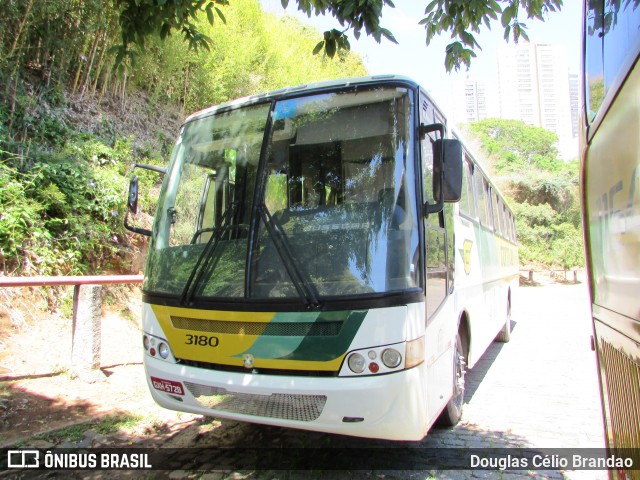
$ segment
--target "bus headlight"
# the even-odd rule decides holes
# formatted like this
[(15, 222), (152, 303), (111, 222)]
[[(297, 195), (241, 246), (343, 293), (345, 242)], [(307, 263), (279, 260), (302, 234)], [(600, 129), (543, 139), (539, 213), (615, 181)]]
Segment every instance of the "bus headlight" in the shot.
[(144, 353), (149, 356), (157, 359), (175, 363), (176, 361), (172, 354), (168, 341), (166, 339), (149, 334), (145, 332), (143, 335), (143, 343)]
[(391, 368), (395, 368), (399, 366), (402, 360), (402, 355), (396, 350), (392, 348), (386, 348), (382, 353), (382, 361), (386, 367)]
[(158, 344), (158, 352), (160, 356), (164, 359), (168, 359), (167, 358), (169, 354), (169, 348), (167, 344), (162, 342)]
[(361, 354), (357, 353), (354, 353), (349, 356), (348, 361), (348, 365), (352, 372), (357, 373), (361, 373), (365, 370), (366, 364), (365, 358)]
[(365, 375), (377, 375), (388, 374), (405, 370), (412, 368), (424, 362), (424, 336), (410, 341), (371, 347), (351, 351), (347, 354), (339, 372), (339, 376), (344, 377), (349, 377)]

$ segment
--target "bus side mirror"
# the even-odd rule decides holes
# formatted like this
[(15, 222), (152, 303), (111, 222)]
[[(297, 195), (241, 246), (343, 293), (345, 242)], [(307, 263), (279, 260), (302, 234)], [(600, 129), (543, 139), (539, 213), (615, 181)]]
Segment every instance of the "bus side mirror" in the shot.
[(139, 180), (137, 175), (135, 175), (130, 179), (128, 198), (128, 211), (135, 215), (138, 213), (138, 194)]
[[(137, 175), (133, 175), (130, 181), (127, 202), (127, 209), (125, 214), (124, 223), (125, 228), (130, 231), (147, 236), (151, 236), (153, 232), (149, 229), (139, 227), (129, 224), (129, 215), (136, 215), (138, 212), (139, 186), (139, 178)], [(142, 168), (148, 170), (154, 171), (161, 174), (165, 174), (166, 170), (165, 168), (142, 164), (135, 164), (133, 168)]]
[(456, 139), (438, 139), (433, 144), (433, 192), (436, 203), (426, 205), (426, 213), (436, 213), (442, 210), (445, 202), (450, 203), (454, 203), (459, 201), (461, 197), (462, 181), (462, 145), (460, 141)]

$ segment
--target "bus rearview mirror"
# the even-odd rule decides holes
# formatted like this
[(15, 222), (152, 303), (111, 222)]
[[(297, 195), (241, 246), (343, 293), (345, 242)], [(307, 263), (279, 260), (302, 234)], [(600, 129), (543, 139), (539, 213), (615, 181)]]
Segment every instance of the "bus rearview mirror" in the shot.
[[(139, 188), (139, 178), (137, 175), (133, 175), (130, 181), (127, 202), (127, 208), (124, 219), (124, 225), (127, 230), (147, 236), (152, 236), (152, 231), (148, 229), (139, 227), (129, 224), (129, 214), (136, 215), (138, 212)], [(133, 168), (139, 168), (156, 172), (163, 175), (166, 174), (166, 168), (150, 165), (136, 163)]]
[(134, 175), (130, 180), (128, 198), (128, 209), (131, 213), (136, 214), (138, 213), (138, 191), (139, 183), (138, 176)]
[(445, 203), (454, 203), (459, 201), (461, 196), (462, 180), (462, 145), (460, 141), (456, 139), (438, 139), (433, 144), (433, 192), (435, 203), (426, 205), (426, 213), (436, 213), (442, 210)]
[[(443, 175), (442, 176), (441, 188), (444, 202), (453, 203), (457, 202), (461, 199), (462, 176), (462, 146), (460, 141), (456, 139), (440, 139), (435, 142), (435, 149), (442, 149), (442, 156), (436, 154), (433, 159), (442, 158), (443, 164), (441, 167)], [(434, 186), (434, 192), (436, 191)]]

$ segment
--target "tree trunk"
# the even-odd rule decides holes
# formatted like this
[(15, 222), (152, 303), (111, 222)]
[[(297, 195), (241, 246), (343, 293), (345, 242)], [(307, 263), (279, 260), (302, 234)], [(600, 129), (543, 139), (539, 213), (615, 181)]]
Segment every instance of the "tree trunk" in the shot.
[(95, 77), (92, 87), (91, 88), (90, 95), (92, 98), (95, 94), (104, 63), (105, 52), (106, 52), (108, 45), (107, 46), (108, 38), (108, 30), (105, 29), (103, 36), (103, 44), (95, 71), (94, 77)]
[(27, 23), (28, 16), (32, 7), (34, 0), (29, 0), (25, 13), (21, 22), (19, 26), (18, 31), (15, 37), (9, 53), (8, 58), (11, 58), (15, 52), (17, 45), (19, 39), (26, 23)]
[(95, 58), (99, 42), (102, 36), (101, 34), (97, 34), (95, 37), (90, 56), (88, 64), (83, 78), (82, 85), (80, 93), (80, 99), (82, 99), (86, 90), (87, 84), (89, 83), (91, 72)]

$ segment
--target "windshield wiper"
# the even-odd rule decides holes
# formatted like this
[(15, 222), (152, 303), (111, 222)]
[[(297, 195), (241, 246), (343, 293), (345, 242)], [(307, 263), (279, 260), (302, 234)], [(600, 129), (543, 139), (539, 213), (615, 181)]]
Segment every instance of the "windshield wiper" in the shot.
[(185, 306), (189, 305), (194, 295), (196, 290), (209, 266), (214, 253), (224, 232), (228, 229), (228, 224), (235, 214), (238, 208), (239, 202), (234, 202), (226, 211), (218, 227), (213, 232), (200, 255), (184, 287), (181, 298), (180, 303)]
[(285, 235), (279, 228), (278, 224), (274, 221), (267, 208), (263, 203), (258, 209), (261, 217), (281, 259), (289, 276), (299, 295), (304, 301), (307, 308), (312, 309), (319, 309), (321, 305), (319, 299), (315, 293), (306, 282), (297, 264), (291, 249)]

